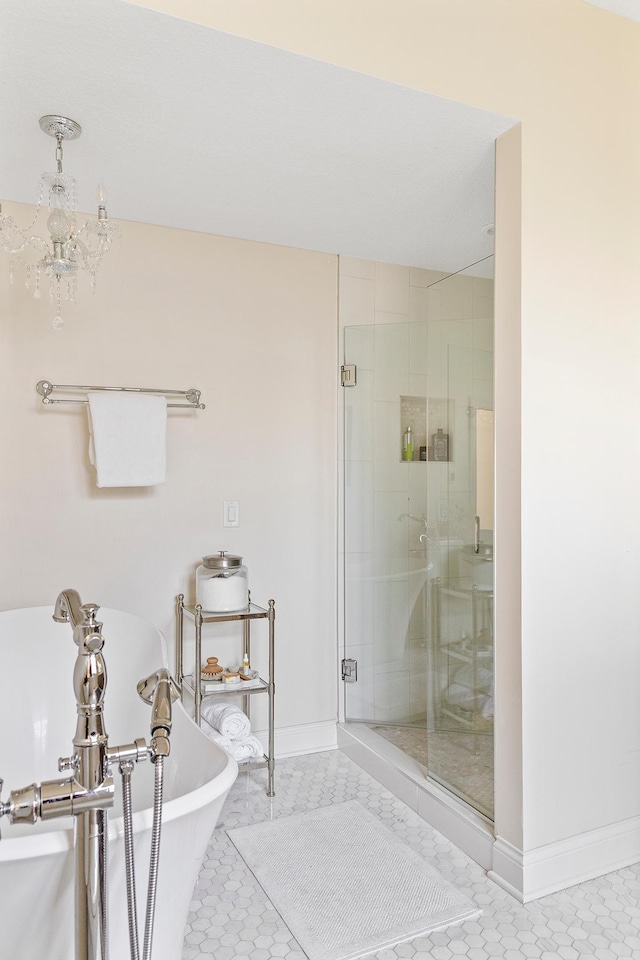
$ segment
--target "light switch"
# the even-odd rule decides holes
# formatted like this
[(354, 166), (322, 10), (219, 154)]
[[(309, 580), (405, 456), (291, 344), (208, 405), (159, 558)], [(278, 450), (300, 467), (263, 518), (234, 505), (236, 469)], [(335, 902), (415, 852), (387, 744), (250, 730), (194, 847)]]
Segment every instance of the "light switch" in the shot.
[(224, 501), (224, 527), (239, 527), (239, 501)]

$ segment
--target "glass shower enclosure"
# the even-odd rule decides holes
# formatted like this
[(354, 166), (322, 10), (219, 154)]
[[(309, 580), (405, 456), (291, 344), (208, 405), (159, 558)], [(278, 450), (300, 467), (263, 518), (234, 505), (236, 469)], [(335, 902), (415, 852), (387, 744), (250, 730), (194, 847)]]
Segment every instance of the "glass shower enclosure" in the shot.
[(415, 761), (425, 776), (438, 782), (487, 818), (493, 816), (493, 285), (485, 262), (482, 276), (474, 275), (473, 268), (439, 280), (426, 289), (426, 320), (346, 326), (344, 332), (344, 363), (356, 365), (355, 384), (344, 389), (345, 659), (357, 661), (357, 681), (344, 683), (346, 722), (361, 723)]

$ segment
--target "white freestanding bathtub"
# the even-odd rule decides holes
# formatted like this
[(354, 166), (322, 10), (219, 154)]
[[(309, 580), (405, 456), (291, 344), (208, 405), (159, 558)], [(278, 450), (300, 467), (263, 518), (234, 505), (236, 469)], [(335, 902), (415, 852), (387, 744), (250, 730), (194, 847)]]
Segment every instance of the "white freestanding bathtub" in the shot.
[[(3, 801), (11, 790), (59, 777), (57, 758), (70, 756), (77, 718), (72, 676), (77, 651), (70, 626), (52, 621), (53, 605), (0, 612), (0, 775), (4, 780)], [(199, 731), (178, 702), (174, 704), (170, 755), (165, 762), (163, 819), (152, 960), (180, 960), (188, 908), (200, 865), (226, 795), (237, 776), (237, 763)], [(19, 960), (74, 960), (73, 884), (73, 817), (13, 826), (7, 817), (0, 820), (0, 957)], [(103, 622), (104, 650), (107, 673), (105, 720), (110, 747), (128, 743), (140, 737), (149, 742), (150, 707), (138, 697), (135, 683), (167, 662), (164, 638), (152, 624), (135, 616), (107, 608), (98, 610), (97, 620)], [(120, 775), (115, 764), (116, 804), (109, 811), (109, 950), (112, 960), (129, 958)], [(132, 776), (138, 914), (141, 950), (143, 941), (153, 791), (153, 765), (147, 761), (137, 764)]]

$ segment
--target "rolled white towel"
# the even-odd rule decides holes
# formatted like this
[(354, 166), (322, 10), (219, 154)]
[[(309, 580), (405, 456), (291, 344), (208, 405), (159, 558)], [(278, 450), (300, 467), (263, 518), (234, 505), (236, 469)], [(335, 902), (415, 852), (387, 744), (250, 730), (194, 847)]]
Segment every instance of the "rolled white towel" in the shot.
[(262, 759), (264, 753), (262, 745), (256, 736), (252, 734), (245, 738), (239, 741), (233, 741), (222, 735), (209, 724), (204, 717), (201, 717), (201, 728), (206, 735), (234, 758), (237, 762), (253, 759)]
[(471, 687), (456, 683), (451, 683), (446, 691), (445, 696), (448, 703), (453, 706), (457, 706), (471, 711), (478, 695)]
[(470, 688), (474, 688), (474, 680), (475, 682), (475, 688), (479, 691), (492, 691), (493, 687), (493, 671), (486, 668), (477, 667), (475, 674), (471, 665), (465, 665), (457, 670), (452, 679), (452, 683)]
[(201, 728), (206, 735), (223, 749), (228, 752), (231, 752), (232, 741), (222, 735), (215, 729), (201, 716)]
[(236, 761), (241, 761), (253, 759), (262, 759), (264, 752), (262, 745), (256, 736), (252, 734), (241, 741), (230, 741), (230, 752)]
[(205, 701), (201, 705), (201, 716), (217, 731), (230, 740), (238, 740), (247, 737), (252, 733), (249, 719), (243, 711), (235, 705), (222, 703), (215, 700)]

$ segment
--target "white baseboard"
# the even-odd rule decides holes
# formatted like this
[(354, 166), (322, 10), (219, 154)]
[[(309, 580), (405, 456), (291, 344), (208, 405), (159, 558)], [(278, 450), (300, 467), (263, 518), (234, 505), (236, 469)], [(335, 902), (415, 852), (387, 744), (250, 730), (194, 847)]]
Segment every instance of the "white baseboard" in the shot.
[(524, 903), (619, 869), (640, 861), (640, 817), (636, 817), (523, 853), (501, 838), (495, 840), (493, 852), (493, 867), (488, 875)]
[(487, 875), (518, 900), (523, 903), (524, 879), (524, 873), (523, 852), (502, 838), (496, 837), (494, 841), (492, 853), (492, 866)]
[(523, 853), (500, 836), (494, 837), (489, 824), (445, 790), (425, 779), (424, 773), (417, 763), (374, 733), (364, 724), (345, 723), (338, 727), (338, 742), (341, 749), (388, 789), (407, 804), (485, 869), (493, 880), (520, 902), (527, 902), (619, 869), (640, 861), (640, 816)]
[[(337, 748), (337, 727), (336, 720), (276, 728), (275, 733), (275, 754), (277, 760), (289, 757), (335, 749)], [(265, 747), (268, 740), (268, 734), (266, 730), (260, 730), (255, 733)]]

